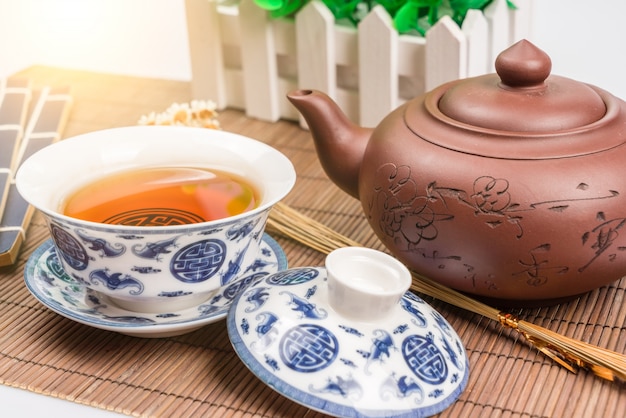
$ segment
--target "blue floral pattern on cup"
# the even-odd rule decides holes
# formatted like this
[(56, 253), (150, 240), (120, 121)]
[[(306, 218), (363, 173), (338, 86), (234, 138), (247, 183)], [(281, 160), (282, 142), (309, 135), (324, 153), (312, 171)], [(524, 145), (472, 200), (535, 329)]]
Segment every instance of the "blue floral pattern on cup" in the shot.
[[(107, 296), (95, 290), (86, 287), (84, 283), (64, 270), (56, 250), (51, 240), (45, 242), (30, 256), (25, 269), (25, 282), (29, 290), (41, 303), (63, 316), (81, 323), (94, 327), (140, 337), (157, 337), (177, 335), (192, 331), (204, 325), (223, 319), (234, 298), (252, 283), (264, 277), (287, 268), (287, 261), (284, 253), (276, 241), (264, 233), (260, 249), (256, 256), (255, 266), (242, 272), (242, 277), (215, 292), (212, 297), (190, 308), (177, 311), (165, 311), (158, 313), (143, 313), (131, 312), (115, 305)], [(163, 298), (180, 296), (180, 291), (161, 295)]]
[[(237, 220), (224, 220), (216, 224), (216, 228), (209, 230), (202, 224), (190, 224), (157, 233), (149, 227), (123, 229), (120, 225), (114, 234), (94, 224), (89, 228), (68, 218), (50, 220), (51, 235), (60, 256), (60, 262), (67, 273), (87, 286), (121, 300), (136, 301), (138, 296), (148, 301), (168, 300), (200, 297), (243, 277), (243, 273), (259, 267), (262, 261), (256, 258), (269, 209)], [(116, 259), (114, 271), (108, 260)]]

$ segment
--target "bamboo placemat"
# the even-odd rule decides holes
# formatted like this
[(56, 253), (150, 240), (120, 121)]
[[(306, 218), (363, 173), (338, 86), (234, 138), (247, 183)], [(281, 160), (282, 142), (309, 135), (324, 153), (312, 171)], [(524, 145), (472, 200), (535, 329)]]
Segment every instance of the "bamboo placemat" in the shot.
[[(239, 361), (228, 340), (224, 321), (209, 325), (192, 333), (173, 338), (151, 339), (134, 338), (85, 326), (59, 316), (37, 302), (24, 286), (23, 273), (26, 260), (48, 236), (44, 221), (35, 214), (16, 265), (0, 270), (0, 383), (134, 416), (320, 417), (325, 415), (307, 409), (279, 395), (262, 383)], [(622, 417), (626, 408), (626, 386), (600, 379), (589, 373), (571, 374), (533, 349), (515, 333), (483, 318), (431, 299), (424, 298), (442, 313), (459, 334), (467, 350), (471, 366), (469, 383), (458, 401), (439, 416), (446, 417)], [(144, 79), (40, 67), (33, 67), (18, 74), (32, 79), (36, 85), (71, 84), (74, 104), (64, 137), (98, 129), (135, 124), (141, 115), (166, 109), (173, 102), (190, 101), (190, 85), (184, 82)], [(257, 138), (283, 151), (296, 166), (298, 182), (285, 202), (315, 219), (368, 246), (381, 249), (361, 213), (360, 204), (340, 191), (327, 179), (318, 162), (309, 134), (290, 122), (267, 123), (249, 119), (239, 110), (220, 111), (220, 123), (224, 129)], [(546, 308), (515, 311), (519, 317), (569, 336), (622, 353), (626, 352), (626, 278), (569, 303)], [(286, 253), (290, 267), (323, 264), (322, 255), (281, 237), (274, 236)]]

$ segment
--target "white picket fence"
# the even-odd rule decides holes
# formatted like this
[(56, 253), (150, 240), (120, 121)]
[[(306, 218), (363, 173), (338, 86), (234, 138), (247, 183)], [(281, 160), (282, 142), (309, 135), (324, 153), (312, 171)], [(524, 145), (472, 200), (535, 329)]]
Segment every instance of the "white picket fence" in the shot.
[(293, 20), (269, 18), (267, 13), (254, 5), (252, 0), (242, 0), (235, 6), (225, 6), (211, 0), (186, 0), (187, 22), (192, 70), (192, 93), (194, 98), (215, 100), (219, 109), (229, 107), (245, 109), (247, 116), (273, 122), (281, 118), (297, 120), (300, 116), (285, 98), (286, 92), (300, 88), (321, 90), (331, 95), (352, 120), (364, 126), (374, 126), (390, 111), (404, 102), (447, 81), (493, 72), (493, 64), (497, 54), (518, 40), (529, 36), (532, 0), (514, 0), (518, 10), (509, 10), (505, 0), (496, 0), (483, 12), (473, 10), (469, 12), (461, 29), (446, 16), (428, 31), (425, 38), (409, 35), (398, 35), (387, 12), (379, 5), (355, 28), (336, 25), (332, 15), (320, 0), (312, 0)]

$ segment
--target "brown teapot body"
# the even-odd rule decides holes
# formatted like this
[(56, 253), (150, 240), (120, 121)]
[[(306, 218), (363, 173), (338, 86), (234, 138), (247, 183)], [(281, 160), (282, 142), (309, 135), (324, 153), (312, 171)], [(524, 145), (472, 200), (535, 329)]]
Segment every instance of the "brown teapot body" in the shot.
[[(524, 42), (502, 59), (515, 58), (496, 74), (445, 84), (397, 108), (372, 130), (352, 126), (323, 93), (298, 91), (290, 94), (290, 100), (302, 112), (311, 129), (321, 161), (330, 178), (351, 195), (360, 199), (368, 222), (389, 251), (415, 271), (448, 286), (507, 306), (544, 305), (571, 298), (621, 278), (626, 272), (626, 174), (621, 166), (626, 163), (626, 104), (598, 88), (547, 74), (545, 58), (532, 44)], [(520, 60), (531, 66), (521, 81), (505, 72), (515, 71)]]

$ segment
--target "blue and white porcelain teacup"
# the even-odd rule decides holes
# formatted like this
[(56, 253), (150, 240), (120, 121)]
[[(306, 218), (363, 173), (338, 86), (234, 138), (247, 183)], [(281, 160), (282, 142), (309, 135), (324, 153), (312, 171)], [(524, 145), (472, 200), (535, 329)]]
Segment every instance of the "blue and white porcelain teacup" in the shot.
[[(209, 300), (221, 287), (234, 284), (253, 263), (258, 254), (269, 210), (293, 188), (296, 175), (292, 164), (281, 152), (259, 141), (228, 132), (198, 128), (165, 126), (139, 126), (103, 130), (73, 137), (47, 147), (36, 153), (23, 163), (16, 176), (16, 185), (22, 197), (44, 215), (56, 250), (65, 272), (125, 309), (137, 312), (165, 313), (187, 308)], [(230, 172), (252, 183), (259, 195), (257, 208), (226, 218), (204, 222), (150, 226), (112, 224), (82, 220), (65, 215), (62, 209), (65, 199), (75, 190), (103, 177), (122, 170), (168, 166), (207, 168)]]

